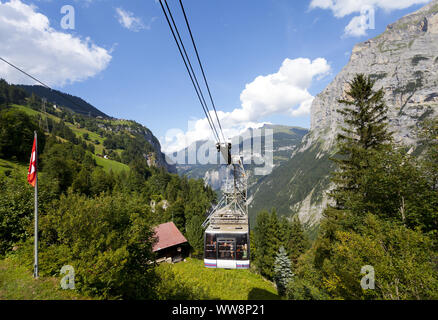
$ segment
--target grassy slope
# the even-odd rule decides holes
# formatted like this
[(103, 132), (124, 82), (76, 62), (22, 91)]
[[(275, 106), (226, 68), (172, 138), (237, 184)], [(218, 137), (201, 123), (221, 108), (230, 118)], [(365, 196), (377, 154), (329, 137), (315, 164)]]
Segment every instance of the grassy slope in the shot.
[(13, 171), (18, 171), (22, 173), (24, 174), (22, 175), (27, 175), (27, 171), (28, 169), (27, 165), (19, 162), (0, 159), (0, 173), (3, 173), (8, 171), (12, 172)]
[[(92, 143), (95, 147), (95, 154), (102, 154), (103, 148), (103, 143), (104, 139), (97, 134), (86, 129), (82, 128), (78, 128), (74, 125), (70, 123), (66, 122), (66, 125), (75, 133), (77, 137), (83, 137), (84, 133), (88, 133), (89, 137), (89, 141), (86, 143)], [(105, 171), (109, 172), (110, 169), (114, 172), (126, 171), (130, 170), (128, 166), (119, 162), (108, 159), (106, 159), (95, 156), (96, 162), (98, 165), (103, 167)], [(13, 104), (12, 107), (24, 112), (31, 116), (42, 115), (42, 113), (25, 106)], [(14, 164), (7, 161), (9, 163), (4, 163), (6, 161), (0, 159), (0, 172), (5, 170), (12, 169), (11, 166), (16, 167), (17, 165), (21, 167), (21, 164)], [(60, 121), (61, 119), (51, 114), (47, 114), (48, 117), (55, 121)], [(94, 143), (95, 140), (99, 141), (99, 145)], [(121, 154), (121, 150), (115, 150), (120, 154)], [(125, 123), (122, 119), (120, 123)]]
[(96, 161), (97, 165), (102, 166), (104, 170), (108, 172), (111, 170), (116, 173), (123, 171), (129, 171), (129, 166), (126, 166), (128, 165), (113, 160), (101, 158), (96, 156), (94, 156), (94, 157)]
[[(94, 144), (95, 148), (95, 152), (98, 154), (102, 154), (103, 150), (103, 143), (104, 139), (100, 137), (97, 133), (93, 132), (90, 131), (84, 128), (79, 128), (74, 125), (70, 123), (66, 123), (69, 128), (74, 132), (77, 137), (81, 137), (85, 140), (83, 136), (87, 132), (89, 136), (89, 140), (86, 142)], [(96, 140), (99, 141), (99, 145), (95, 143)]]
[[(29, 107), (21, 105), (14, 104), (10, 105), (14, 108), (19, 110), (22, 111), (30, 116), (36, 116), (43, 113), (41, 113), (41, 112), (34, 110)], [(61, 119), (51, 114), (49, 114), (47, 113), (46, 115), (53, 120), (58, 121)]]
[(73, 290), (63, 290), (60, 286), (60, 279), (49, 277), (41, 277), (38, 279), (34, 279), (31, 271), (24, 267), (19, 265), (12, 258), (7, 258), (0, 261), (0, 300), (80, 300), (91, 299), (89, 298), (78, 294)]
[(263, 278), (259, 275), (246, 270), (209, 269), (204, 267), (202, 260), (192, 259), (188, 258), (185, 262), (181, 262), (173, 265), (165, 264), (160, 265), (159, 268), (164, 269), (169, 269), (173, 271), (177, 281), (181, 282), (192, 288), (203, 288), (210, 299), (231, 300), (276, 300), (280, 299), (273, 284)]

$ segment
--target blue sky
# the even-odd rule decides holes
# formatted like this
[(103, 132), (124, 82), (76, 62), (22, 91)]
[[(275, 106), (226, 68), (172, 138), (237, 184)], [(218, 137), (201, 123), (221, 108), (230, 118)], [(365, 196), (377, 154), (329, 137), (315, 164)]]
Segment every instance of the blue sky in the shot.
[[(223, 113), (223, 119), (238, 127), (261, 122), (309, 127), (311, 118), (306, 103), (323, 89), (344, 66), (354, 45), (384, 31), (387, 25), (424, 5), (425, 0), (380, 1), (376, 0), (361, 0), (375, 9), (375, 30), (367, 30), (365, 35), (345, 35), (345, 29), (360, 12), (357, 6), (346, 7), (343, 0), (316, 0), (312, 1), (272, 0), (183, 0), (217, 106)], [(58, 49), (45, 45), (33, 50), (31, 37), (27, 44), (26, 29), (20, 29), (20, 25), (8, 25), (21, 39), (18, 45), (12, 40), (11, 33), (0, 32), (1, 43), (11, 41), (10, 49), (0, 48), (0, 55), (15, 63), (55, 88), (83, 98), (107, 114), (119, 118), (135, 120), (150, 128), (165, 145), (164, 136), (170, 128), (179, 128), (185, 134), (189, 122), (205, 118), (158, 2), (154, 0), (83, 0), (55, 1), (45, 0), (25, 1), (13, 0), (16, 9), (21, 11), (29, 4), (32, 11), (47, 17), (52, 34), (44, 39), (63, 39), (50, 41), (54, 47), (57, 43), (64, 51), (51, 57)], [(313, 71), (306, 76), (290, 81), (299, 87), (298, 95), (303, 94), (302, 100), (291, 97), (284, 101), (278, 96), (264, 97), (272, 93), (259, 90), (265, 84), (274, 86), (278, 78), (266, 76), (280, 73), (281, 64), (289, 64), (288, 74)], [(72, 5), (75, 10), (75, 30), (62, 30), (60, 23), (63, 16), (60, 12), (63, 5)], [(2, 65), (0, 75), (9, 81), (31, 83)], [(168, 0), (181, 29), (185, 31), (177, 0)], [(10, 1), (0, 0), (0, 27), (2, 19), (14, 15), (3, 6)], [(117, 9), (131, 17), (131, 26), (121, 22)], [(193, 128), (192, 136), (201, 138), (204, 131)], [(66, 52), (71, 44), (73, 53)], [(78, 41), (83, 43), (78, 50)], [(294, 60), (302, 57), (309, 60)], [(64, 40), (62, 34), (70, 36)], [(241, 96), (248, 84), (248, 90)], [(88, 37), (88, 45), (83, 45)], [(274, 87), (268, 91), (278, 90)], [(282, 88), (287, 89), (287, 83)]]

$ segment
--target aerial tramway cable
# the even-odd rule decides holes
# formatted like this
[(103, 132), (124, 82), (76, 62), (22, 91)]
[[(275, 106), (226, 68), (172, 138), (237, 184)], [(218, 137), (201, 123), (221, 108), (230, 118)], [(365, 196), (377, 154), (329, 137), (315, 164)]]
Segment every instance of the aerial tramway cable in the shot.
[(58, 91), (53, 89), (44, 83), (28, 73), (23, 70), (5, 59), (1, 57), (0, 56), (0, 60), (1, 60), (7, 64), (35, 81), (40, 84), (47, 89), (49, 89), (51, 92), (67, 101), (68, 101), (73, 104), (80, 108), (82, 108), (84, 107), (78, 104), (67, 96), (62, 94), (58, 93)]
[(220, 122), (212, 95), (208, 83), (200, 57), (194, 39), (190, 26), (185, 10), (183, 5), (182, 0), (179, 0), (180, 5), (183, 13), (188, 30), (191, 38), (192, 42), (197, 58), (200, 67), (209, 96), (214, 110), (219, 127), (224, 141), (225, 143), (226, 141)]
[(204, 266), (212, 268), (245, 269), (250, 268), (250, 250), (247, 193), (247, 181), (241, 156), (231, 156), (231, 143), (227, 143), (222, 128), (207, 79), (182, 1), (179, 1), (185, 21), (202, 74), (216, 118), (217, 125), (224, 141), (222, 144), (217, 129), (205, 99), (174, 19), (166, 0), (160, 0), (160, 3), (180, 53), (211, 128), (218, 141), (216, 147), (226, 160), (228, 168), (233, 168), (233, 186), (225, 188), (222, 198), (206, 219), (202, 226), (206, 228), (204, 235)]
[(46, 88), (52, 90), (49, 86), (39, 80), (21, 69), (20, 68), (16, 66), (4, 59), (5, 58), (0, 57), (0, 60), (4, 61), (7, 64), (16, 69), (22, 73), (29, 77), (40, 84)]
[[(216, 140), (220, 143), (220, 137), (217, 130), (209, 111), (208, 106), (205, 101), (203, 94), (195, 73), (191, 64), (190, 59), (186, 51), (181, 37), (166, 0), (164, 0), (169, 14), (167, 13), (161, 0), (160, 0), (160, 4), (166, 19), (183, 61), (191, 80), (201, 105), (209, 123), (211, 129)], [(171, 17), (172, 23), (169, 19), (169, 15)], [(173, 22), (173, 27), (171, 26)]]
[(203, 103), (209, 116), (209, 119), (213, 125), (216, 134), (220, 141), (220, 138), (215, 125), (211, 116), (210, 113), (208, 106), (205, 100), (204, 96), (193, 68), (188, 55), (181, 37), (174, 19), (170, 9), (167, 3), (167, 1), (165, 1), (166, 6), (174, 28), (184, 53), (186, 59), (190, 68), (192, 74), (201, 97)]

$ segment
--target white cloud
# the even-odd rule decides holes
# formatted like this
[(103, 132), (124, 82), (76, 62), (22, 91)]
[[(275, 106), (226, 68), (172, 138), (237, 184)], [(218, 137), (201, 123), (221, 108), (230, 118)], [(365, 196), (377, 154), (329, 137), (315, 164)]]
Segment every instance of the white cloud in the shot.
[[(4, 39), (0, 48), (0, 56), (11, 62), (47, 84), (62, 86), (66, 84), (81, 81), (94, 76), (106, 68), (112, 58), (107, 50), (96, 45), (89, 38), (81, 39), (70, 34), (57, 31), (50, 26), (49, 19), (44, 15), (37, 12), (35, 6), (27, 5), (18, 0), (12, 0), (4, 3), (0, 2), (0, 39)], [(0, 66), (0, 76), (13, 83), (20, 83), (35, 84), (35, 82), (24, 76), (16, 70), (2, 62)]]
[(289, 114), (293, 115), (302, 114), (305, 108), (302, 104), (308, 105), (308, 101), (313, 98), (308, 91), (314, 77), (318, 76), (325, 75), (329, 72), (330, 67), (325, 59), (319, 58), (312, 61), (304, 58), (292, 59), (285, 60), (277, 73), (258, 77), (253, 82), (247, 84), (240, 97), (242, 104), (241, 109), (236, 109), (231, 113), (231, 117), (239, 121), (254, 121), (273, 114)]
[[(241, 107), (229, 112), (218, 111), (218, 115), (226, 137), (230, 138), (237, 135), (250, 128), (257, 128), (264, 124), (263, 119), (271, 115), (282, 114), (291, 117), (297, 117), (309, 114), (311, 104), (314, 98), (308, 91), (314, 79), (319, 79), (329, 73), (330, 67), (325, 59), (319, 58), (312, 61), (304, 58), (285, 59), (277, 73), (256, 77), (252, 82), (246, 85), (240, 96)], [(182, 149), (198, 140), (212, 138), (211, 130), (207, 119), (205, 118), (191, 123), (187, 132), (179, 130), (169, 132), (166, 138), (162, 142), (163, 151), (174, 152)], [(216, 121), (216, 116), (212, 112), (211, 117)]]
[(341, 18), (347, 15), (360, 12), (363, 7), (371, 6), (371, 7), (383, 9), (389, 11), (400, 9), (405, 9), (413, 5), (420, 4), (425, 4), (431, 0), (312, 0), (310, 6), (311, 9), (318, 8), (324, 9), (328, 9), (332, 11), (335, 17)]
[(117, 17), (120, 24), (125, 28), (131, 31), (137, 32), (143, 29), (150, 30), (151, 28), (152, 23), (158, 18), (155, 17), (151, 18), (149, 24), (144, 24), (144, 23), (141, 18), (137, 17), (135, 17), (133, 13), (129, 11), (125, 10), (121, 8), (116, 8)]
[(374, 10), (381, 9), (389, 12), (390, 11), (404, 9), (411, 7), (412, 5), (423, 4), (431, 1), (429, 0), (312, 0), (310, 4), (310, 9), (320, 8), (321, 9), (331, 10), (333, 14), (336, 18), (341, 18), (354, 13), (360, 13), (360, 15), (353, 17), (345, 28), (344, 33), (345, 36), (362, 36), (366, 35), (366, 30), (368, 29), (367, 20), (366, 22), (367, 17), (363, 12), (364, 8), (370, 8)]

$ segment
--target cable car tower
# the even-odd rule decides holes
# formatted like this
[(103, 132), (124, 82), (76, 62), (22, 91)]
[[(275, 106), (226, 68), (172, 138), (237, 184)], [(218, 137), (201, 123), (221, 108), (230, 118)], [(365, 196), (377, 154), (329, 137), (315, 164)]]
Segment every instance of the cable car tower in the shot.
[(250, 262), (248, 204), (247, 206), (247, 178), (245, 174), (242, 157), (238, 155), (231, 156), (231, 143), (219, 143), (215, 146), (227, 161), (228, 171), (232, 173), (232, 179), (227, 174), (227, 180), (223, 189), (223, 195), (219, 202), (212, 210), (208, 217), (202, 225), (206, 228), (205, 235), (205, 239), (204, 266), (211, 268), (244, 269), (249, 268)]

